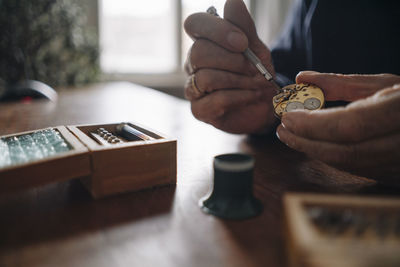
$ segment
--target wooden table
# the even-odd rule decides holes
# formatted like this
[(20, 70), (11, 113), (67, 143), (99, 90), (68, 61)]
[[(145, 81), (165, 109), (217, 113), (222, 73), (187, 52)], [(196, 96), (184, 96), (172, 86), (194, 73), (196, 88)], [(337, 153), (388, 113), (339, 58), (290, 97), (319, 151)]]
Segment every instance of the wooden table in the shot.
[[(282, 195), (288, 191), (371, 194), (398, 194), (396, 190), (380, 186), (367, 179), (353, 176), (336, 170), (289, 149), (274, 137), (256, 138), (228, 134), (196, 120), (191, 115), (189, 103), (156, 91), (128, 83), (97, 84), (84, 89), (62, 91), (58, 102), (35, 101), (27, 104), (0, 104), (0, 135), (59, 125), (129, 121), (138, 122), (178, 139), (178, 181), (176, 186), (165, 187), (120, 195), (94, 201), (78, 180), (53, 184), (31, 190), (0, 196), (0, 266), (171, 266), (286, 266), (285, 243), (283, 222)], [(212, 159), (216, 154), (239, 151), (250, 153), (256, 157), (255, 178), (255, 194), (265, 206), (262, 215), (252, 219), (241, 221), (225, 221), (203, 213), (199, 208), (198, 200), (210, 190), (212, 179)]]

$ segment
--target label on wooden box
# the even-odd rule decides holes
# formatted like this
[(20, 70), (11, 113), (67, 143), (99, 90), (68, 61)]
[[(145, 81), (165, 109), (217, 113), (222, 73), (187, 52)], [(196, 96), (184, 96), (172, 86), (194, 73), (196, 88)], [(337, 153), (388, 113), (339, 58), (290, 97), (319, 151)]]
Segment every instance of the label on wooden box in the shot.
[[(127, 123), (122, 126), (129, 131), (125, 134), (115, 128), (120, 124), (62, 126), (4, 136), (0, 140), (0, 193), (4, 193), (29, 188), (60, 181), (83, 177), (82, 181), (95, 198), (125, 192), (138, 190), (159, 185), (176, 184), (176, 140), (165, 137), (161, 134), (136, 124)], [(140, 137), (131, 142), (130, 136), (132, 133)]]

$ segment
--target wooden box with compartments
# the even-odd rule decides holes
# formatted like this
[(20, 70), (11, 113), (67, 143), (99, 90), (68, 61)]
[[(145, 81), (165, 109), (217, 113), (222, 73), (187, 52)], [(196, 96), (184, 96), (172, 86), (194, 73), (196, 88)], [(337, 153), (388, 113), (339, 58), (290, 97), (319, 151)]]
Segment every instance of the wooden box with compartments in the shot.
[(0, 193), (6, 193), (35, 187), (56, 182), (79, 178), (88, 189), (94, 198), (98, 198), (125, 192), (134, 191), (156, 186), (176, 183), (177, 153), (176, 140), (137, 124), (131, 123), (61, 126), (3, 136), (0, 137)]
[(290, 193), (285, 195), (284, 202), (289, 266), (296, 267), (331, 267), (392, 266), (400, 266), (400, 199), (391, 197), (378, 197), (308, 194)]

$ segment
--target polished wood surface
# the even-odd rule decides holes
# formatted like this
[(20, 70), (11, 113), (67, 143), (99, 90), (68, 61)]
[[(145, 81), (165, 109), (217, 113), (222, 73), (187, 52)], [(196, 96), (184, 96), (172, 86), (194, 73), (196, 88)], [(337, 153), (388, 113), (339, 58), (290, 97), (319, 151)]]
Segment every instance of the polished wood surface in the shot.
[[(289, 149), (273, 136), (261, 138), (250, 138), (245, 136), (228, 134), (196, 120), (191, 115), (189, 103), (153, 90), (127, 83), (97, 84), (86, 89), (61, 91), (58, 103), (39, 101), (24, 104), (0, 103), (0, 135), (50, 126), (134, 121), (176, 138), (178, 142), (178, 185), (125, 194), (94, 201), (78, 180), (57, 183), (17, 193), (0, 195), (0, 266), (211, 266), (286, 266), (286, 261), (282, 203), (283, 194), (288, 191), (360, 194), (399, 194), (398, 190), (377, 185), (373, 181), (341, 172)], [(242, 221), (226, 221), (205, 214), (199, 209), (198, 200), (209, 191), (212, 180), (212, 158), (218, 154), (238, 151), (252, 153), (256, 159), (254, 192), (264, 205), (264, 212), (256, 218)]]

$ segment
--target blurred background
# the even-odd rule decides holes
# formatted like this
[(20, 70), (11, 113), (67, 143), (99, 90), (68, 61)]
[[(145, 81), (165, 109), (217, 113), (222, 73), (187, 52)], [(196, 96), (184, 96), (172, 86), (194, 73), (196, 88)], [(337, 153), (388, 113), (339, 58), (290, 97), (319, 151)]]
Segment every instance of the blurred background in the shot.
[[(182, 25), (186, 17), (192, 13), (205, 11), (209, 6), (214, 5), (222, 16), (225, 0), (81, 0), (43, 0), (39, 1), (19, 0), (2, 0), (0, 4), (0, 30), (4, 33), (0, 43), (0, 86), (4, 89), (12, 90), (13, 86), (22, 80), (37, 80), (47, 84), (56, 89), (68, 86), (78, 86), (92, 82), (109, 81), (129, 81), (157, 89), (179, 97), (183, 96), (182, 90), (185, 79), (183, 64), (188, 50), (192, 42), (185, 34)], [(292, 0), (244, 0), (256, 23), (260, 37), (267, 45), (271, 45), (282, 25)]]

